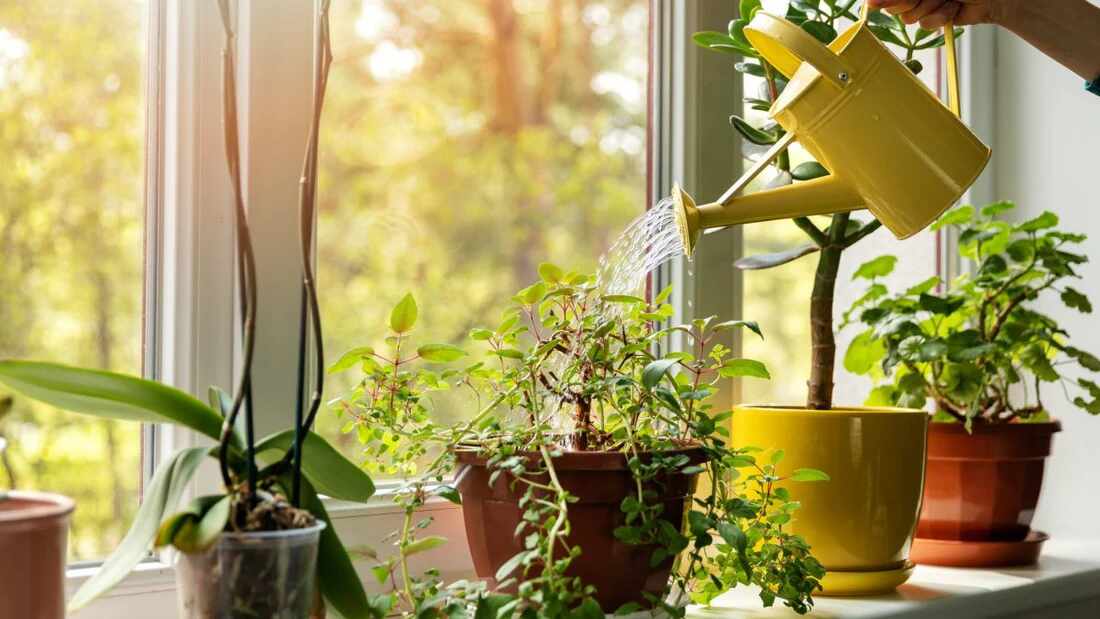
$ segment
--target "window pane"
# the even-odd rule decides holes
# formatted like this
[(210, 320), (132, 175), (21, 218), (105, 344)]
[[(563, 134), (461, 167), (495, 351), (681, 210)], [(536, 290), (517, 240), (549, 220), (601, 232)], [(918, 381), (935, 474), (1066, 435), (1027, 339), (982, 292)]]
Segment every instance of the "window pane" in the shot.
[[(0, 358), (28, 358), (140, 373), (143, 257), (143, 139), (145, 3), (133, 0), (28, 1), (0, 3), (0, 149), (5, 159), (0, 168), (0, 291)], [(115, 546), (127, 528), (139, 501), (141, 426), (62, 413), (15, 396), (12, 412), (0, 421), (0, 432), (8, 439), (10, 468), (0, 467), (0, 481), (5, 489), (13, 472), (18, 488), (47, 490), (71, 496), (77, 501), (69, 551), (73, 560), (100, 559)]]
[[(552, 261), (568, 269), (593, 271), (599, 254), (645, 206), (645, 90), (648, 12), (646, 0), (442, 0), (407, 2), (400, 0), (340, 0), (333, 3), (334, 63), (329, 85), (322, 139), (319, 239), (319, 279), (329, 359), (356, 345), (383, 345), (389, 309), (407, 292), (415, 294), (421, 307), (420, 341), (463, 343), (469, 328), (497, 322), (512, 293), (536, 279), (539, 262)], [(354, 432), (340, 436), (345, 421), (330, 413), (321, 416), (319, 428), (356, 460), (361, 460)], [(326, 391), (331, 398), (348, 389), (351, 375), (332, 378)], [(470, 402), (442, 402), (455, 420), (472, 412)]]
[[(772, 380), (746, 380), (742, 382), (744, 401), (758, 403), (804, 404), (806, 397), (806, 382), (809, 377), (811, 344), (809, 313), (810, 297), (816, 264), (816, 256), (810, 256), (776, 268), (744, 273), (743, 311), (745, 316), (760, 323), (766, 339), (747, 337), (743, 339), (745, 356), (764, 361), (772, 371)], [(743, 226), (744, 252), (747, 256), (783, 251), (810, 242), (807, 236), (789, 220), (780, 220)], [(761, 78), (744, 75), (744, 90), (747, 97), (766, 98), (758, 92), (765, 84)], [(745, 106), (743, 115), (756, 127), (767, 122), (767, 113)], [(763, 189), (774, 177), (776, 168), (770, 168), (748, 191)], [(768, 148), (744, 143), (745, 154), (754, 160)], [(796, 159), (803, 154), (796, 145), (791, 156)], [(828, 225), (827, 219), (818, 224)]]

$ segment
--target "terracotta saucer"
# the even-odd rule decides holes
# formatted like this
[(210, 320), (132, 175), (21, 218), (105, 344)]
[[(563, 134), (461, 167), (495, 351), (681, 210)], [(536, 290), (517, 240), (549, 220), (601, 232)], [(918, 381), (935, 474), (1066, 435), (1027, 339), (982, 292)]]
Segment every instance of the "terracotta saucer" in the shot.
[(1034, 564), (1038, 560), (1043, 542), (1050, 538), (1046, 533), (1032, 530), (1022, 541), (981, 541), (947, 540), (920, 538), (914, 540), (910, 554), (910, 559), (919, 564), (959, 567), (1002, 567)]

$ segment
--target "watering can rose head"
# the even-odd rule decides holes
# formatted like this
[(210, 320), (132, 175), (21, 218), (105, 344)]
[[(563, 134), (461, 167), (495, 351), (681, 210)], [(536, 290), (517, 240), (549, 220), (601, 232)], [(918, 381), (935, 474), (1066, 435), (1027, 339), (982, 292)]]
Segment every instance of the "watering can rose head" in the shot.
[[(674, 187), (673, 195), (685, 250), (690, 254), (702, 230), (736, 224), (846, 212), (866, 208), (900, 239), (922, 231), (959, 199), (983, 170), (992, 152), (958, 119), (957, 110), (948, 109), (911, 71), (912, 62), (904, 64), (878, 40), (899, 41), (867, 13), (839, 36), (828, 23), (788, 12), (788, 20), (756, 9), (748, 22), (731, 24), (731, 39), (740, 45), (737, 51), (760, 59), (761, 64), (746, 63), (767, 75), (776, 90), (753, 106), (766, 109), (779, 126), (769, 131), (754, 130), (744, 137), (758, 143), (772, 144), (770, 150), (715, 202), (699, 205), (683, 190)], [(797, 140), (819, 163), (816, 173), (802, 176), (804, 182), (742, 195), (748, 184), (777, 159), (789, 162), (788, 148)], [(949, 74), (954, 72), (953, 29), (948, 31)], [(957, 79), (950, 79), (952, 103), (958, 100)], [(776, 71), (786, 79), (781, 92)], [(907, 61), (918, 47), (910, 44)], [(745, 135), (752, 127), (736, 127)]]

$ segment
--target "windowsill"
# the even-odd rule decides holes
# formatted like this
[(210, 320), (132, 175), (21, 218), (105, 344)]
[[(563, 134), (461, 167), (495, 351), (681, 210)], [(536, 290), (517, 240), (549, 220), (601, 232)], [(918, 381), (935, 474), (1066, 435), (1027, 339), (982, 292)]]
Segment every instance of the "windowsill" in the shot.
[[(969, 569), (917, 566), (909, 582), (890, 595), (862, 598), (815, 598), (815, 610), (810, 617), (874, 619), (896, 618), (913, 619), (967, 619), (975, 617), (1008, 617), (1019, 618), (1038, 616), (1068, 619), (1100, 616), (1100, 542), (1077, 543), (1053, 540), (1047, 545), (1038, 565), (1011, 568)], [(740, 588), (719, 597), (711, 608), (692, 608), (687, 617), (714, 619), (754, 619), (760, 617), (794, 617), (798, 615), (785, 608), (760, 609), (755, 590)]]

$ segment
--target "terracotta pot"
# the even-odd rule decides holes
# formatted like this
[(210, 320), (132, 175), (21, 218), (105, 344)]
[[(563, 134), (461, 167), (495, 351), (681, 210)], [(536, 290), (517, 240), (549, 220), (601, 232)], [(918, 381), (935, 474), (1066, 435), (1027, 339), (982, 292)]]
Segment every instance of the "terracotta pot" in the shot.
[(794, 514), (789, 530), (804, 537), (828, 572), (822, 580), (823, 595), (867, 595), (889, 592), (907, 580), (912, 570), (909, 553), (919, 514), (923, 485), (928, 414), (913, 409), (838, 407), (831, 410), (811, 410), (799, 407), (747, 406), (736, 407), (732, 419), (732, 444), (736, 447), (757, 447), (769, 451), (757, 456), (766, 461), (773, 449), (786, 452), (776, 469), (784, 478), (800, 468), (820, 469), (832, 478), (828, 481), (807, 483), (791, 482), (784, 484), (801, 506)]
[[(581, 556), (574, 560), (567, 573), (596, 588), (595, 597), (605, 612), (613, 612), (626, 603), (647, 604), (643, 593), (660, 594), (665, 590), (673, 564), (672, 557), (652, 567), (649, 559), (655, 547), (625, 544), (614, 537), (613, 530), (626, 522), (620, 506), (624, 498), (637, 492), (624, 454), (616, 452), (567, 452), (554, 459), (556, 473), (562, 486), (579, 500), (568, 507), (571, 530), (568, 543), (583, 550)], [(513, 535), (524, 514), (518, 503), (524, 492), (522, 484), (513, 485), (511, 476), (503, 473), (490, 485), (490, 472), (484, 459), (471, 452), (457, 453), (459, 463), (468, 467), (460, 473), (458, 488), (462, 496), (465, 526), (477, 576), (490, 581), (504, 563), (524, 549), (522, 537)], [(663, 517), (679, 531), (682, 527), (687, 502), (695, 490), (698, 475), (672, 474), (650, 485), (664, 505)], [(703, 449), (694, 448), (665, 454), (683, 453), (696, 462), (703, 462)]]
[(63, 619), (65, 609), (65, 572), (67, 560), (67, 541), (70, 516), (74, 509), (74, 501), (64, 496), (33, 492), (12, 492), (0, 495), (0, 588), (0, 618), (41, 619)]
[(1053, 434), (1062, 428), (1057, 421), (1045, 423), (992, 424), (973, 425), (971, 434), (959, 423), (932, 423), (930, 427), (927, 472), (923, 505), (917, 536), (921, 538), (979, 541), (1022, 541), (1027, 537), (1040, 493), (1045, 461), (1050, 452)]

